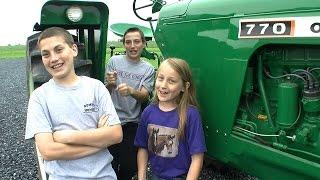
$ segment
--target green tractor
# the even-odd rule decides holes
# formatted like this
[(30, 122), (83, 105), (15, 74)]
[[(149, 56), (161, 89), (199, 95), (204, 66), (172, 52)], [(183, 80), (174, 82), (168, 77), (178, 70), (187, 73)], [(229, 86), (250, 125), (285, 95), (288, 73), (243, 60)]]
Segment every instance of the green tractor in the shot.
[[(185, 59), (191, 66), (197, 89), (198, 98), (205, 131), (208, 151), (206, 154), (208, 158), (217, 160), (242, 170), (261, 179), (320, 179), (320, 35), (320, 1), (302, 0), (184, 0), (169, 4), (161, 0), (153, 0), (148, 4), (137, 7), (138, 2), (133, 0), (133, 11), (140, 19), (150, 22), (152, 32), (164, 58), (175, 57)], [(42, 8), (40, 24), (34, 26), (34, 31), (40, 31), (51, 26), (58, 26), (75, 31), (75, 40), (83, 50), (75, 67), (78, 74), (84, 74), (104, 81), (104, 66), (106, 59), (108, 19), (109, 11), (107, 6), (103, 2), (83, 1), (64, 1), (48, 1)], [(29, 92), (50, 78), (44, 74), (40, 56), (36, 46), (36, 41), (39, 34), (37, 33), (28, 38), (27, 58), (28, 62), (27, 74)], [(150, 13), (160, 12), (158, 19), (140, 16), (139, 11), (144, 8), (150, 8)], [(157, 21), (156, 29), (152, 25), (152, 21)]]
[(185, 0), (169, 5), (165, 5), (161, 9), (155, 33), (155, 38), (164, 57), (177, 57), (187, 60), (193, 70), (194, 79), (196, 83), (198, 98), (205, 131), (208, 151), (207, 156), (236, 167), (262, 179), (320, 179), (320, 90), (319, 86), (320, 74), (320, 1), (306, 0), (213, 0)]

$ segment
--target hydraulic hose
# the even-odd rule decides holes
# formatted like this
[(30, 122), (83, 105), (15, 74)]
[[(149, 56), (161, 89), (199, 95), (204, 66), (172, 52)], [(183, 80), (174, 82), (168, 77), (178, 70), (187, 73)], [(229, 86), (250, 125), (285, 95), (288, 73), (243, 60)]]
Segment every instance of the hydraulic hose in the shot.
[(274, 130), (275, 126), (271, 116), (269, 103), (267, 98), (264, 86), (263, 79), (263, 66), (262, 57), (260, 54), (258, 57), (258, 85), (261, 96), (261, 99), (263, 102), (264, 107), (267, 115), (268, 121), (270, 125)]

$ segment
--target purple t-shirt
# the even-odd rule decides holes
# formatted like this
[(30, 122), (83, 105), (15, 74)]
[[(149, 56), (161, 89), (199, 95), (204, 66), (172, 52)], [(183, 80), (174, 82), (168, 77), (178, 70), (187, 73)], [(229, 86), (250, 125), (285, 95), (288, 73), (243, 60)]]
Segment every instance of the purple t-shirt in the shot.
[(138, 147), (148, 149), (149, 157), (149, 161), (151, 165), (152, 172), (159, 177), (166, 179), (188, 173), (191, 162), (191, 155), (205, 152), (206, 150), (204, 135), (200, 115), (198, 109), (193, 106), (188, 106), (187, 121), (185, 129), (185, 138), (180, 141), (177, 134), (179, 119), (177, 108), (171, 111), (165, 112), (160, 109), (159, 108), (158, 104), (151, 104), (142, 112), (141, 121), (138, 127), (134, 143)]

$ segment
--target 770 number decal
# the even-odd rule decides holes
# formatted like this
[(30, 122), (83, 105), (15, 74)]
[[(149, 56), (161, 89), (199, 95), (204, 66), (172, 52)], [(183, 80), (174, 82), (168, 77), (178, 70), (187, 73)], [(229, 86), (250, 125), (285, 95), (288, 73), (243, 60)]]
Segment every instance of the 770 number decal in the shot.
[(320, 37), (320, 17), (292, 17), (288, 18), (284, 18), (256, 19), (247, 19), (239, 21), (239, 31), (238, 38), (266, 38), (289, 37)]

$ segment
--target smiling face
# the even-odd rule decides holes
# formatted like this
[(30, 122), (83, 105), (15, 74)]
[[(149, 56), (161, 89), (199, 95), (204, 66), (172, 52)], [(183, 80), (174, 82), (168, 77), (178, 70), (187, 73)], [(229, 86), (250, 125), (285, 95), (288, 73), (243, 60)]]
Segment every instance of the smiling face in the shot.
[(53, 36), (46, 38), (42, 39), (39, 43), (39, 50), (40, 48), (43, 63), (47, 71), (52, 75), (54, 80), (59, 81), (68, 80), (66, 79), (71, 78), (75, 76), (74, 66), (73, 63), (74, 59), (77, 55), (77, 48), (75, 44), (74, 44), (70, 47), (65, 41), (65, 39), (61, 36)]
[(140, 60), (141, 55), (142, 51), (145, 46), (145, 42), (143, 41), (141, 36), (139, 32), (137, 31), (133, 31), (135, 32), (129, 32), (125, 35), (124, 40), (124, 46), (126, 50), (126, 56), (130, 59), (136, 61)]
[(184, 91), (184, 85), (183, 81), (180, 76), (167, 62), (163, 62), (158, 70), (158, 72), (155, 84), (156, 94), (158, 98), (159, 102), (159, 105), (170, 109), (175, 108), (177, 105), (177, 99), (182, 91)]

